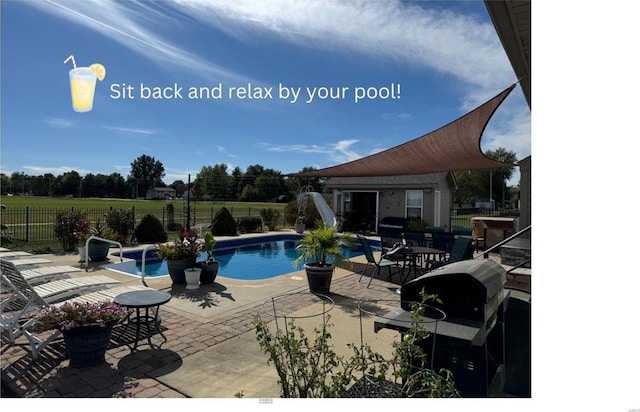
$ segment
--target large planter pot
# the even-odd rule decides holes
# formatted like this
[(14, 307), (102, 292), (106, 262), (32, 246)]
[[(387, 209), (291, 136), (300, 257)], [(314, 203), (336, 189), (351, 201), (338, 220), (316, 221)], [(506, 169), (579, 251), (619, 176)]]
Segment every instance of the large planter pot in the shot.
[(185, 274), (184, 271), (185, 269), (193, 267), (193, 262), (191, 259), (187, 259), (175, 260), (171, 259), (167, 261), (168, 271), (171, 279), (174, 284), (186, 284)]
[(295, 232), (300, 234), (304, 232), (305, 228), (305, 224), (303, 223), (296, 223), (295, 222), (294, 227)]
[(70, 367), (78, 368), (101, 365), (105, 363), (105, 354), (108, 346), (113, 325), (105, 326), (84, 326), (62, 331), (66, 349), (70, 362)]
[(90, 261), (95, 262), (105, 261), (109, 252), (110, 244), (106, 242), (98, 241), (90, 241), (88, 248), (88, 255)]
[(200, 279), (201, 269), (196, 267), (191, 267), (184, 270), (185, 278), (187, 284), (186, 289), (199, 289), (199, 283)]
[(315, 293), (328, 293), (330, 290), (331, 281), (334, 270), (334, 265), (330, 265), (320, 266), (305, 264), (305, 268), (310, 292)]
[(219, 270), (219, 264), (218, 260), (208, 264), (203, 263), (199, 263), (197, 267), (201, 268), (200, 280), (200, 284), (213, 284), (215, 280)]

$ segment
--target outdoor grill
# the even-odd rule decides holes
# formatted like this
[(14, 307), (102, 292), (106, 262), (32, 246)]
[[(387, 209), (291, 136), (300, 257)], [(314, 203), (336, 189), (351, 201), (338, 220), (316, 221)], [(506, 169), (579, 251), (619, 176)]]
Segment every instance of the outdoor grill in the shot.
[(410, 313), (413, 304), (421, 302), (421, 291), (437, 295), (441, 303), (431, 301), (426, 303), (443, 311), (447, 315), (444, 320), (424, 324), (430, 335), (421, 345), (427, 353), (433, 353), (433, 367), (436, 371), (444, 368), (451, 371), (457, 386), (463, 397), (477, 397), (500, 396), (504, 385), (504, 361), (505, 357), (504, 336), (504, 314), (509, 293), (504, 287), (506, 280), (506, 272), (500, 264), (488, 259), (473, 259), (449, 264), (406, 283), (400, 288), (401, 301), (400, 308), (375, 321), (375, 329), (389, 328), (405, 332), (410, 328)]
[(381, 241), (383, 248), (391, 248), (393, 244), (402, 240), (403, 234), (406, 230), (407, 218), (387, 216), (381, 219), (378, 225), (378, 232), (381, 238)]

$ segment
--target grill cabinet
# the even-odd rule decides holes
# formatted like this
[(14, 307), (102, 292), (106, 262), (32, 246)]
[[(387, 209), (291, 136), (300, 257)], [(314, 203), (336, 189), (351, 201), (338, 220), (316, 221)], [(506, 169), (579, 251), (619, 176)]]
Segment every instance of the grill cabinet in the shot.
[(445, 312), (447, 318), (437, 323), (425, 323), (425, 327), (431, 334), (421, 345), (427, 353), (432, 353), (431, 349), (435, 339), (433, 358), (434, 370), (447, 369), (451, 371), (457, 387), (463, 397), (487, 397), (501, 395), (504, 384), (504, 361), (505, 357), (504, 336), (504, 313), (509, 292), (505, 290), (506, 272), (500, 264), (488, 259), (470, 260), (451, 263), (408, 282), (401, 289), (401, 307), (375, 321), (374, 326), (376, 331), (382, 328), (391, 328), (405, 333), (410, 327), (410, 314), (412, 303), (421, 302), (420, 292), (424, 289), (427, 294), (436, 294), (443, 303), (428, 302), (429, 305), (434, 306)]

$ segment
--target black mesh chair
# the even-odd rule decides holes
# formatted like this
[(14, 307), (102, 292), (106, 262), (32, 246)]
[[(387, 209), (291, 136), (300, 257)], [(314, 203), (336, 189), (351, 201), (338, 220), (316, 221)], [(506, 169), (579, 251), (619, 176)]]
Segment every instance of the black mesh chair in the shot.
[(449, 232), (432, 232), (432, 247), (436, 249), (442, 250), (448, 254), (451, 252), (455, 238), (453, 233)]
[(461, 236), (455, 239), (450, 253), (448, 257), (442, 260), (436, 261), (431, 261), (429, 265), (429, 270), (433, 270), (439, 267), (446, 265), (450, 263), (471, 259), (473, 258), (474, 246), (471, 238)]
[(388, 280), (391, 281), (392, 274), (391, 268), (395, 266), (398, 272), (400, 272), (401, 268), (398, 260), (392, 260), (385, 258), (383, 254), (379, 260), (375, 259), (369, 240), (365, 236), (358, 235), (358, 240), (362, 247), (367, 261), (367, 263), (361, 274), (359, 279), (359, 283), (367, 269), (371, 266), (375, 267), (374, 271), (371, 275), (367, 288), (369, 287), (374, 277), (380, 272), (380, 268), (385, 267), (388, 269)]

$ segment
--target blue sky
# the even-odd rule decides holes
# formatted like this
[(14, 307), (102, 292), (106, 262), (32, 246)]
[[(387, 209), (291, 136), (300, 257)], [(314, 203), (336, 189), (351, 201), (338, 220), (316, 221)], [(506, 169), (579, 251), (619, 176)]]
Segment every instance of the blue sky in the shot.
[[(516, 80), (482, 1), (406, 2), (358, 1), (160, 1), (42, 1), (28, 2), (2, 1), (2, 80), (1, 171), (6, 174), (17, 172), (36, 175), (77, 170), (80, 174), (117, 172), (127, 177), (132, 160), (145, 153), (164, 163), (166, 184), (193, 176), (204, 166), (225, 163), (230, 169), (257, 164), (286, 173), (296, 172), (306, 166), (325, 167), (349, 161), (401, 144), (446, 124), (494, 96)], [(516, 152), (519, 159), (530, 155), (531, 113), (519, 87), (515, 89), (495, 114), (480, 144), (485, 151), (501, 146)], [(72, 110), (68, 73), (73, 65), (64, 59), (73, 54), (78, 67), (100, 62), (106, 69), (106, 78), (96, 85), (93, 111), (78, 114)], [(181, 88), (180, 98), (144, 99), (145, 88)], [(223, 93), (215, 98), (189, 98), (189, 87), (219, 88)], [(280, 93), (281, 86), (300, 91), (296, 101)], [(342, 92), (333, 97), (317, 94), (329, 89)], [(233, 93), (246, 87), (253, 99)], [(356, 102), (356, 93), (369, 92)]]

